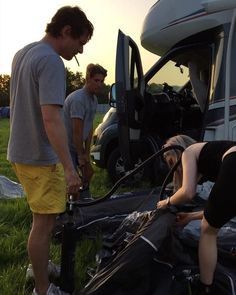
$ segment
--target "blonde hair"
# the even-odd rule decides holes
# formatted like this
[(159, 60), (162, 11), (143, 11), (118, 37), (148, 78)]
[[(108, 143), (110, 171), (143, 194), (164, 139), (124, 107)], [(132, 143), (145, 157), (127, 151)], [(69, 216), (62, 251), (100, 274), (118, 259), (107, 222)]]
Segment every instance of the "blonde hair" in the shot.
[[(167, 140), (165, 145), (163, 146), (166, 147), (176, 145), (180, 146), (185, 149), (196, 142), (194, 139), (186, 135), (178, 135), (172, 137)], [(176, 192), (182, 185), (182, 165), (179, 165), (174, 173), (173, 178), (174, 192)], [(165, 158), (165, 155), (171, 155), (174, 160), (174, 164), (177, 162), (180, 157), (181, 157), (182, 153), (180, 150), (174, 149), (172, 150), (170, 150), (165, 153), (164, 156)]]

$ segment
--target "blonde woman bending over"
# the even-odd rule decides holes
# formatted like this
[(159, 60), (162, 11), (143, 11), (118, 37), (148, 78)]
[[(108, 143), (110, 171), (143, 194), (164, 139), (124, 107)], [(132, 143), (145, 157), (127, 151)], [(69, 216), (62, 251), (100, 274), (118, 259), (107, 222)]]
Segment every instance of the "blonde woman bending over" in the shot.
[[(199, 244), (200, 283), (197, 292), (198, 295), (211, 294), (211, 286), (213, 281), (214, 273), (217, 261), (217, 245), (216, 240), (219, 229), (232, 218), (236, 215), (236, 187), (234, 183), (236, 176), (236, 142), (229, 141), (196, 142), (191, 138), (184, 135), (178, 135), (167, 140), (166, 146), (173, 145), (179, 145), (184, 148), (184, 152), (182, 153), (181, 164), (174, 176), (174, 192), (172, 196), (157, 203), (157, 208), (160, 209), (173, 205), (184, 203), (190, 200), (195, 196), (198, 182), (202, 177), (215, 183), (211, 191), (205, 208), (203, 214), (200, 211), (195, 218), (202, 218), (201, 227), (201, 232)], [(164, 154), (165, 160), (170, 167), (176, 163), (180, 152), (169, 151)]]

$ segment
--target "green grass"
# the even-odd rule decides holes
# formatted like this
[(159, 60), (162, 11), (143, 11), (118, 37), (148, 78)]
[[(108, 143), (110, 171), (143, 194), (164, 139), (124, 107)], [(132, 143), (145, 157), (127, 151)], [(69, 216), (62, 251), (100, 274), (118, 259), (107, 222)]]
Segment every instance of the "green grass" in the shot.
[[(24, 197), (11, 200), (0, 200), (0, 286), (0, 295), (25, 295), (32, 294), (33, 283), (25, 283), (25, 276), (27, 265), (29, 263), (26, 250), (28, 234), (31, 226), (31, 213)], [(86, 272), (87, 265), (94, 265), (94, 254), (99, 244), (99, 239), (96, 241), (88, 240), (84, 240), (78, 243), (76, 251), (76, 263), (75, 268), (76, 286), (79, 290), (85, 284), (88, 279)], [(0, 175), (3, 175), (14, 181), (18, 181), (9, 163), (6, 158), (7, 149), (7, 145), (9, 137), (9, 119), (0, 119)], [(103, 196), (112, 187), (105, 169), (104, 171), (94, 166), (95, 174), (91, 186), (91, 191), (94, 196)], [(51, 258), (55, 263), (60, 263), (60, 254), (61, 246), (53, 240), (51, 248)], [(101, 122), (103, 115), (99, 113), (95, 119), (95, 127)]]
[(99, 122), (100, 124), (103, 118), (104, 114), (100, 113), (97, 113), (94, 119), (94, 129), (98, 126)]
[[(33, 282), (25, 283), (25, 277), (26, 269), (29, 263), (26, 250), (28, 234), (31, 226), (31, 213), (24, 197), (12, 200), (0, 200), (0, 295), (27, 295), (32, 294)], [(75, 260), (76, 261), (75, 270), (75, 278), (76, 288), (80, 289), (84, 286), (88, 279), (86, 271), (88, 266), (93, 266), (95, 257), (94, 255), (100, 244), (99, 235), (97, 241), (82, 239), (77, 245)], [(14, 181), (18, 181), (9, 163), (6, 158), (7, 149), (7, 145), (9, 137), (9, 119), (0, 119), (0, 175), (3, 175)], [(95, 172), (90, 187), (92, 195), (96, 197), (104, 196), (110, 190), (112, 186), (106, 171), (94, 166)], [(60, 255), (61, 245), (56, 243), (53, 239), (51, 247), (51, 260), (59, 264), (60, 262)], [(101, 122), (103, 115), (97, 113), (94, 123), (94, 128)], [(126, 188), (122, 187), (117, 193), (126, 190), (132, 190), (132, 187)], [(136, 189), (141, 187), (136, 184)]]
[(18, 179), (16, 177), (12, 170), (10, 165), (6, 158), (7, 151), (7, 147), (9, 136), (9, 120), (7, 119), (0, 119), (0, 175), (3, 175), (15, 181)]

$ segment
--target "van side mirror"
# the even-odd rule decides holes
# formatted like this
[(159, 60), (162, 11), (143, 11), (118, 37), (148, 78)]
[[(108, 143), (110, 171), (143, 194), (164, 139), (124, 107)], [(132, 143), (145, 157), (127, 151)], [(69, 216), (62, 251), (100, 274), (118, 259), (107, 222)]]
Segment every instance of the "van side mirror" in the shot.
[(114, 82), (111, 86), (109, 94), (109, 105), (112, 107), (116, 108), (116, 86)]

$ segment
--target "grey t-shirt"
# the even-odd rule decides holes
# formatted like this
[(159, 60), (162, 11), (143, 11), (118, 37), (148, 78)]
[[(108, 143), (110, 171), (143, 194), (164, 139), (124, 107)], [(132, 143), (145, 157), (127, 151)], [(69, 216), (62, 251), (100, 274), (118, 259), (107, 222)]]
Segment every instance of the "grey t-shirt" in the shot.
[(53, 164), (58, 162), (58, 158), (51, 145), (46, 134), (43, 122), (41, 110), (41, 105), (58, 105), (63, 106), (65, 95), (65, 68), (62, 60), (49, 44), (40, 41), (28, 45), (16, 53), (12, 65), (12, 69), (10, 89), (10, 135), (8, 147), (8, 160), (12, 162), (36, 165), (44, 165)]
[(84, 142), (88, 138), (89, 133), (93, 126), (93, 122), (97, 107), (97, 97), (91, 94), (87, 91), (85, 87), (82, 88), (73, 92), (66, 98), (64, 106), (64, 113), (65, 123), (67, 131), (70, 150), (72, 151), (76, 151), (75, 147), (73, 143), (72, 124), (72, 118), (78, 118), (82, 120), (84, 124), (83, 135)]

